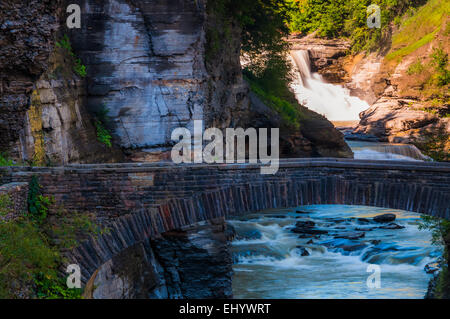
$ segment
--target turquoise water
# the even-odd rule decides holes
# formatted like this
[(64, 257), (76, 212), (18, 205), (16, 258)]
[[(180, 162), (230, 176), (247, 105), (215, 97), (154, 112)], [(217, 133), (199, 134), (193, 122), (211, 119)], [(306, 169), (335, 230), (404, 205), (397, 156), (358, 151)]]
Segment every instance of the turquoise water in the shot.
[[(230, 221), (238, 233), (233, 243), (234, 272), (233, 289), (235, 298), (412, 298), (424, 298), (430, 277), (424, 270), (424, 266), (442, 254), (442, 247), (432, 246), (430, 232), (417, 229), (420, 218), (418, 214), (397, 210), (358, 206), (330, 205), (315, 205), (289, 209), (265, 211)], [(315, 223), (315, 228), (329, 232), (321, 236), (307, 235), (302, 238), (291, 230), (297, 221), (311, 221)], [(374, 223), (371, 217), (387, 213), (396, 214), (395, 224), (405, 227), (401, 229), (379, 229), (383, 224)], [(367, 271), (370, 264), (380, 265), (380, 288), (368, 288), (367, 279), (372, 273)], [(356, 231), (365, 233), (365, 237), (358, 239), (334, 238), (346, 232)], [(307, 250), (310, 256), (302, 256), (298, 245)], [(356, 218), (367, 218), (368, 222)], [(303, 213), (299, 214), (295, 211), (300, 209)]]

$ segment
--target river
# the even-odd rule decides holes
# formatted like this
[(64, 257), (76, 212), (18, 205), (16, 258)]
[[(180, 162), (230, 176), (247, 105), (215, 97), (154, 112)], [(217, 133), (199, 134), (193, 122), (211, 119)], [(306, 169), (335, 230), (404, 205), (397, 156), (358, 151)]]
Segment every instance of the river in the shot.
[[(417, 229), (420, 218), (418, 214), (397, 210), (357, 206), (331, 205), (315, 205), (289, 209), (261, 212), (230, 221), (238, 233), (232, 245), (234, 264), (233, 294), (237, 298), (294, 298), (424, 298), (430, 277), (424, 270), (424, 266), (442, 254), (442, 248), (431, 245), (431, 232)], [(312, 221), (317, 229), (324, 230), (329, 234), (319, 235), (300, 235), (290, 231), (298, 221)], [(396, 214), (395, 224), (405, 228), (397, 229), (382, 229), (383, 224), (375, 223), (370, 219), (374, 216), (387, 213)], [(368, 288), (367, 279), (373, 272), (367, 272), (369, 264), (380, 265), (380, 288)], [(362, 231), (366, 235), (359, 239), (344, 239), (335, 237), (354, 230)], [(301, 256), (305, 249), (309, 255)], [(299, 214), (296, 210), (304, 212)]]
[[(237, 234), (232, 244), (234, 264), (233, 294), (237, 298), (420, 298), (425, 296), (431, 275), (425, 273), (424, 266), (442, 256), (442, 247), (431, 245), (431, 233), (427, 230), (419, 230), (420, 215), (405, 211), (370, 207), (334, 205), (314, 205), (289, 209), (258, 212), (230, 222)], [(326, 83), (319, 75), (311, 72), (308, 51), (294, 51), (290, 54), (295, 62), (297, 76), (292, 86), (300, 103), (334, 121), (352, 121), (360, 119), (358, 114), (370, 106), (356, 97), (350, 96), (348, 90), (340, 86)], [(355, 159), (418, 161), (430, 160), (412, 145), (347, 141), (354, 153)], [(379, 287), (374, 288), (366, 283), (372, 272), (367, 272), (370, 265), (379, 266)], [(376, 223), (372, 217), (383, 214), (395, 214), (395, 221), (390, 223)], [(292, 229), (299, 223), (323, 234), (294, 233)]]

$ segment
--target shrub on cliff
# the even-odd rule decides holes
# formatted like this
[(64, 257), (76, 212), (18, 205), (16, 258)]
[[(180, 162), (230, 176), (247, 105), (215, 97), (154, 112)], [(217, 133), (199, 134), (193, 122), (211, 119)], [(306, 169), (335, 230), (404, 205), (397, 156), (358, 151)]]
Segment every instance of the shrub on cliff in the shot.
[(65, 50), (73, 60), (73, 71), (78, 75), (83, 78), (87, 76), (87, 71), (86, 66), (82, 63), (81, 59), (77, 57), (73, 51), (70, 41), (69, 37), (66, 35), (64, 35), (63, 38), (56, 42), (56, 46), (57, 48), (61, 48)]
[(32, 298), (55, 299), (73, 299), (81, 297), (81, 289), (67, 289), (66, 280), (60, 273), (59, 268), (65, 262), (63, 253), (78, 245), (81, 240), (86, 240), (89, 236), (101, 234), (102, 230), (93, 221), (93, 216), (86, 213), (68, 212), (61, 208), (55, 207), (52, 201), (47, 197), (43, 196), (37, 178), (33, 177), (30, 186), (30, 192), (28, 198), (29, 211), (26, 215), (18, 219), (6, 222), (0, 222), (0, 298)]
[(437, 245), (442, 245), (445, 247), (444, 254), (444, 262), (441, 266), (443, 267), (435, 280), (435, 284), (432, 293), (433, 298), (440, 299), (446, 299), (450, 298), (450, 277), (448, 267), (449, 256), (450, 234), (450, 221), (445, 219), (428, 216), (421, 216), (422, 221), (419, 225), (419, 229), (422, 230), (423, 229), (431, 231), (432, 237), (432, 244)]
[[(379, 48), (381, 41), (389, 26), (390, 22), (395, 21), (399, 24), (398, 17), (410, 10), (426, 2), (425, 0), (315, 0), (286, 0), (288, 7), (288, 24), (291, 31), (306, 34), (317, 31), (319, 36), (326, 37), (348, 37), (352, 42), (352, 51), (354, 53), (366, 50), (373, 50)], [(381, 7), (381, 19), (382, 29), (370, 28), (367, 25), (367, 9), (370, 4), (375, 4)]]
[(5, 153), (0, 153), (0, 167), (5, 166), (13, 166), (14, 164), (14, 162), (10, 159), (8, 157)]
[[(265, 0), (221, 0), (208, 3), (208, 11), (216, 17), (215, 21), (222, 20), (223, 30), (230, 30), (233, 23), (238, 23), (241, 29), (241, 51), (248, 62), (245, 66), (244, 74), (251, 87), (252, 91), (255, 93), (271, 107), (280, 114), (287, 124), (298, 127), (300, 110), (296, 99), (289, 87), (292, 77), (291, 71), (292, 67), (288, 59), (289, 45), (285, 39), (290, 34), (286, 23), (287, 19), (287, 9), (285, 1)], [(207, 31), (207, 63), (220, 51), (221, 43), (221, 35), (226, 37), (228, 33), (213, 29)]]

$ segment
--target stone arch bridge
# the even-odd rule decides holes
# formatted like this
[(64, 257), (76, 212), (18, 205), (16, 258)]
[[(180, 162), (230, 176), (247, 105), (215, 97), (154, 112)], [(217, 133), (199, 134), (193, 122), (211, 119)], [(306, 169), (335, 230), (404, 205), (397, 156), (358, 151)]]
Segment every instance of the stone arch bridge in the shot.
[(280, 169), (276, 175), (260, 175), (260, 165), (254, 164), (178, 165), (166, 163), (150, 164), (112, 164), (74, 165), (50, 168), (32, 168), (16, 167), (0, 168), (1, 183), (27, 182), (35, 174), (38, 178), (46, 195), (51, 195), (68, 210), (95, 212), (102, 223), (111, 229), (108, 233), (83, 243), (73, 251), (73, 260), (81, 265), (83, 283), (87, 282), (99, 267), (125, 249), (160, 234), (202, 221), (273, 208), (286, 208), (312, 204), (334, 204), (363, 205), (406, 210), (450, 219), (450, 164), (438, 163), (347, 160), (349, 159), (285, 159), (280, 161)]

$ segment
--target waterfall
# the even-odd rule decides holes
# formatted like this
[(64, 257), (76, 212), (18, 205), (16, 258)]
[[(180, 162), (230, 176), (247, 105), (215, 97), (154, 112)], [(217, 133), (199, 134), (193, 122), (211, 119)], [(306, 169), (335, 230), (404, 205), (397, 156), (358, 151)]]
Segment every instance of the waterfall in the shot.
[(341, 86), (327, 83), (323, 80), (320, 74), (311, 72), (311, 65), (309, 57), (309, 52), (306, 50), (293, 50), (290, 54), (295, 66), (294, 73), (295, 77), (291, 86), (299, 102), (314, 111), (325, 116), (329, 121), (350, 121), (359, 120), (359, 113), (369, 108), (367, 103), (357, 97), (350, 97), (349, 90)]
[(347, 141), (347, 143), (351, 148), (355, 155), (355, 159), (386, 160), (407, 160), (430, 161), (431, 159), (420, 152), (420, 150), (416, 146), (408, 144), (400, 144), (378, 143), (367, 142), (357, 141)]

